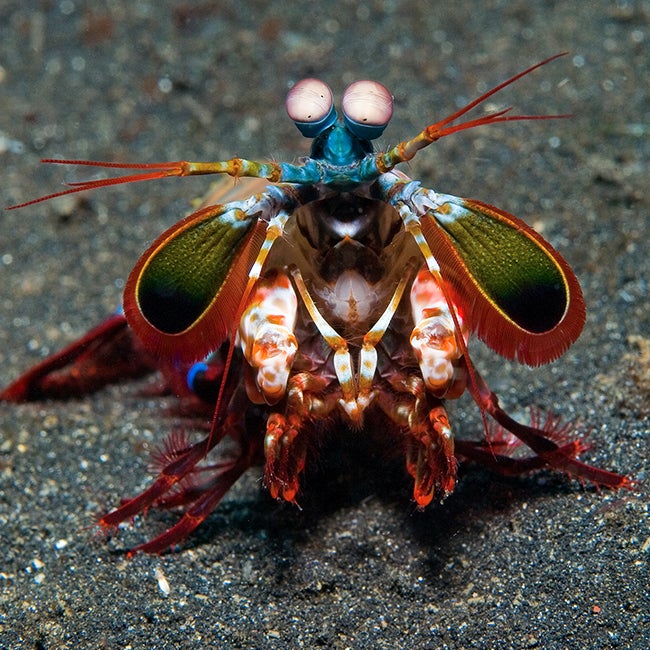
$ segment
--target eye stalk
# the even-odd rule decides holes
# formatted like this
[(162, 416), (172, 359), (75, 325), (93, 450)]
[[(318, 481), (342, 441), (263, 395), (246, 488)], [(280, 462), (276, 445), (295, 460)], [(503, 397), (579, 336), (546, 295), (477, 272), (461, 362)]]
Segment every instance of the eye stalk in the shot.
[(345, 125), (353, 134), (362, 139), (371, 140), (380, 137), (393, 114), (393, 98), (389, 90), (378, 82), (364, 80), (355, 82), (348, 87), (343, 95), (342, 104)]
[(315, 138), (336, 122), (337, 116), (333, 101), (333, 96), (331, 90), (327, 84), (317, 79), (309, 78), (297, 82), (288, 93), (286, 100), (286, 109), (289, 116), (304, 136), (310, 138)]
[[(381, 136), (393, 114), (393, 98), (389, 90), (380, 83), (368, 80), (353, 82), (346, 90), (342, 99), (342, 105), (345, 125), (352, 134), (363, 140), (372, 140)], [(307, 78), (296, 83), (286, 97), (286, 109), (288, 114), (305, 137), (315, 138), (323, 133), (337, 121), (337, 114), (334, 107), (332, 91), (325, 82), (312, 78)]]

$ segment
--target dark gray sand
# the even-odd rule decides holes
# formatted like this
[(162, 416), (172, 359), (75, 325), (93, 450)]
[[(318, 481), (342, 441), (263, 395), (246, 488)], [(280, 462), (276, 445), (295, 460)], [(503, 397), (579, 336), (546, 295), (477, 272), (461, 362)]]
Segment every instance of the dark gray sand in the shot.
[[(574, 113), (573, 119), (494, 126), (450, 137), (420, 154), (408, 172), (436, 190), (491, 202), (533, 224), (567, 257), (581, 279), (589, 312), (582, 338), (557, 363), (533, 371), (505, 362), (475, 342), (474, 359), (510, 412), (521, 418), (532, 404), (584, 422), (594, 446), (584, 457), (596, 465), (647, 479), (650, 396), (650, 319), (648, 307), (649, 2), (310, 2), (5, 2), (0, 9), (0, 204), (9, 205), (56, 190), (76, 172), (39, 166), (38, 158), (59, 156), (127, 161), (246, 158), (293, 160), (309, 146), (284, 114), (284, 95), (290, 83), (311, 75), (327, 79), (337, 95), (355, 78), (377, 78), (396, 94), (396, 114), (381, 143), (391, 145), (452, 112), (469, 99), (542, 58), (567, 49), (570, 54), (515, 85), (491, 104), (497, 107), (513, 104), (519, 113)], [(615, 648), (647, 649), (650, 645), (648, 489), (602, 493), (550, 473), (510, 480), (473, 468), (463, 469), (456, 493), (420, 514), (410, 501), (410, 480), (342, 442), (344, 462), (337, 461), (337, 447), (323, 451), (300, 499), (303, 510), (273, 502), (262, 488), (258, 472), (249, 472), (180, 553), (127, 559), (121, 551), (173, 525), (175, 514), (153, 512), (110, 540), (93, 538), (92, 517), (146, 487), (149, 452), (164, 440), (175, 420), (164, 414), (173, 400), (142, 396), (141, 386), (118, 386), (72, 402), (0, 406), (0, 646), (4, 648)], [(84, 200), (53, 202), (2, 215), (0, 242), (0, 384), (82, 333), (118, 304), (124, 279), (147, 242), (186, 213), (191, 199), (205, 193), (210, 179), (175, 180), (95, 192)], [(457, 433), (481, 435), (475, 406), (465, 398), (450, 411)]]

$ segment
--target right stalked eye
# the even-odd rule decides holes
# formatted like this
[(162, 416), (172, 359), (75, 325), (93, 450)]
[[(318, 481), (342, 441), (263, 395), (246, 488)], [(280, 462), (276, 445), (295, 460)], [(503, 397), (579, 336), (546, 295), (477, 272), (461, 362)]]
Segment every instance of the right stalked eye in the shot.
[(333, 95), (328, 85), (320, 80), (309, 78), (297, 82), (289, 92), (286, 99), (286, 109), (289, 116), (304, 136), (312, 138), (316, 137), (333, 125), (337, 118), (333, 102)]
[(343, 95), (342, 104), (345, 123), (351, 132), (359, 138), (371, 140), (380, 137), (391, 118), (393, 110), (393, 99), (389, 90), (380, 83), (368, 80), (356, 81), (348, 87)]

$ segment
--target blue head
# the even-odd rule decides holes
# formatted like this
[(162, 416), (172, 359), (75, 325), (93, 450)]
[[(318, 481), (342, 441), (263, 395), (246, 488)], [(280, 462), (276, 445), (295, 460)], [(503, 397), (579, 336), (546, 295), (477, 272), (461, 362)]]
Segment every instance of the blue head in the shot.
[(372, 141), (382, 134), (392, 115), (393, 101), (391, 94), (383, 85), (372, 81), (359, 81), (352, 84), (346, 89), (342, 99), (343, 121), (338, 121), (331, 90), (324, 82), (314, 79), (305, 79), (294, 85), (287, 97), (286, 106), (288, 114), (305, 137), (314, 138), (311, 153), (311, 159), (323, 162), (336, 168), (349, 167), (357, 163), (373, 151)]

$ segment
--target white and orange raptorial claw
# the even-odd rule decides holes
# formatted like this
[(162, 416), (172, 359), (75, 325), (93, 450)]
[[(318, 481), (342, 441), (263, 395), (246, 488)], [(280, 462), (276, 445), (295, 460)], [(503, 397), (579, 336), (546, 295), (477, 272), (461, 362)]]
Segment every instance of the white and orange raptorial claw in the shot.
[[(438, 397), (446, 396), (450, 393), (462, 393), (465, 388), (465, 378), (457, 363), (462, 354), (456, 338), (456, 330), (450, 309), (439, 284), (431, 273), (426, 269), (422, 269), (412, 284), (410, 295), (411, 309), (415, 326), (410, 338), (410, 342), (419, 364), (426, 387)], [(461, 326), (463, 338), (467, 344), (468, 333), (460, 314), (456, 313), (458, 322)]]
[(277, 403), (285, 395), (287, 383), (298, 346), (294, 333), (297, 315), (297, 297), (289, 279), (284, 273), (276, 272), (258, 281), (253, 289), (248, 306), (244, 312), (239, 325), (239, 342), (245, 358), (251, 367), (257, 369), (256, 386), (267, 404)]

